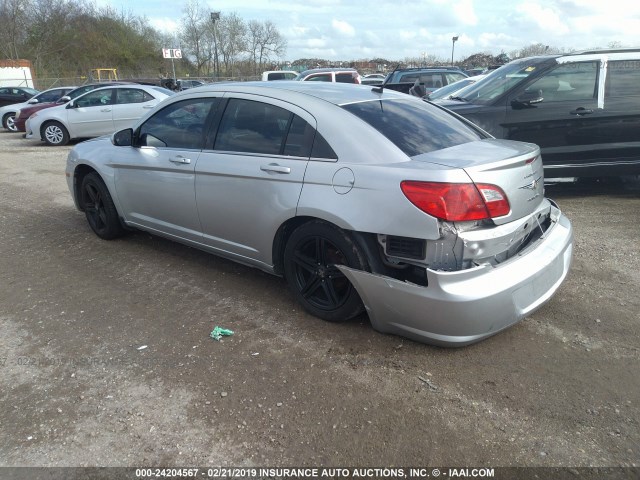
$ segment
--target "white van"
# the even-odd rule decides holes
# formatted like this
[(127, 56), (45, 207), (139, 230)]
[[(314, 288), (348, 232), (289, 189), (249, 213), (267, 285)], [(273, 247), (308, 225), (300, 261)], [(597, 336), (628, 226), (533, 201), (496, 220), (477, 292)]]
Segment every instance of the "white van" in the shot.
[(266, 71), (262, 73), (261, 81), (285, 80), (291, 80), (295, 79), (299, 72), (293, 71), (280, 71)]

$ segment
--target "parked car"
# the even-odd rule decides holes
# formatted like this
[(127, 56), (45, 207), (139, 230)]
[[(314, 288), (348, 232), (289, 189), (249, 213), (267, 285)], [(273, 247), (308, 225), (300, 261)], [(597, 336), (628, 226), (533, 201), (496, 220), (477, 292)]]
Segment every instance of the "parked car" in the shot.
[(375, 73), (373, 74), (368, 74), (361, 78), (361, 83), (364, 85), (381, 85), (384, 81), (387, 75)]
[(36, 105), (48, 104), (56, 101), (61, 97), (65, 95), (76, 87), (71, 86), (67, 87), (56, 87), (40, 92), (25, 102), (12, 104), (0, 107), (0, 118), (2, 122), (2, 127), (10, 131), (18, 131), (14, 124), (16, 112), (23, 108), (24, 108)]
[(174, 93), (162, 87), (131, 84), (133, 85), (117, 85), (95, 89), (80, 96), (64, 105), (57, 106), (32, 114), (26, 122), (26, 139), (38, 138), (50, 145), (56, 146), (67, 144), (70, 139), (94, 137), (111, 133), (116, 130), (130, 126), (162, 100)]
[(39, 93), (39, 90), (27, 87), (0, 87), (0, 106), (8, 105), (25, 102), (34, 96)]
[(359, 74), (355, 69), (347, 68), (320, 68), (316, 69), (313, 69), (301, 72), (294, 80), (301, 81), (328, 82), (348, 83), (361, 84), (361, 79)]
[(439, 100), (440, 104), (475, 123), (495, 137), (535, 143), (541, 146), (546, 178), (640, 174), (640, 49), (611, 49), (579, 52), (563, 55), (551, 55), (532, 57), (516, 60), (494, 71), (453, 100)]
[(183, 79), (177, 81), (178, 90), (186, 90), (190, 88), (193, 88), (201, 86), (205, 84), (205, 82), (199, 80), (189, 79)]
[(426, 98), (431, 101), (441, 99), (448, 99), (457, 96), (462, 91), (469, 86), (484, 78), (487, 75), (476, 75), (471, 77), (465, 78), (449, 84), (434, 91), (426, 95)]
[(16, 110), (13, 120), (13, 131), (22, 132), (26, 132), (26, 122), (29, 117), (38, 111), (56, 106), (65, 104), (69, 101), (89, 91), (111, 85), (128, 85), (132, 84), (131, 82), (116, 81), (112, 82), (105, 82), (89, 84), (78, 87), (71, 87), (70, 91), (53, 102), (45, 103), (43, 102), (31, 105), (27, 101), (27, 105)]
[(286, 278), (295, 299), (310, 313), (328, 321), (344, 321), (366, 310), (375, 329), (438, 345), (463, 345), (476, 342), (512, 325), (544, 304), (562, 283), (571, 264), (572, 226), (554, 203), (544, 198), (541, 160), (537, 145), (493, 139), (474, 125), (428, 102), (392, 91), (375, 92), (357, 85), (337, 84), (312, 85), (306, 82), (250, 82), (211, 85), (170, 97), (134, 125), (110, 136), (77, 144), (67, 157), (66, 178), (76, 206), (84, 212), (92, 230), (104, 240), (122, 236), (125, 227), (145, 230)]
[(397, 69), (387, 75), (384, 84), (384, 89), (391, 89), (405, 93), (409, 93), (409, 90), (413, 87), (419, 87), (423, 95), (428, 94), (437, 89), (469, 76), (457, 67), (417, 67), (411, 68)]
[(294, 80), (298, 75), (298, 71), (285, 71), (282, 70), (278, 71), (266, 71), (262, 73), (261, 80), (264, 81), (287, 80)]

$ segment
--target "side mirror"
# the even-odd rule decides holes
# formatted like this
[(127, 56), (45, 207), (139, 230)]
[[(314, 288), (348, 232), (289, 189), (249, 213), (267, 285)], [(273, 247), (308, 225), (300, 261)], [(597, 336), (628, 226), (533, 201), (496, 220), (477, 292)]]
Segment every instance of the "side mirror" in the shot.
[(517, 108), (530, 108), (534, 104), (542, 102), (544, 100), (541, 89), (534, 91), (526, 91), (521, 95), (511, 101), (512, 107)]
[(32, 105), (35, 104), (39, 103), (39, 100), (35, 98), (32, 98), (28, 100), (27, 103)]
[(116, 146), (132, 146), (133, 140), (133, 128), (126, 128), (128, 129), (121, 130), (117, 132), (112, 135), (111, 140), (112, 144)]
[(71, 97), (67, 96), (63, 96), (59, 98), (56, 103), (58, 103), (62, 104), (67, 103), (70, 101), (71, 101)]

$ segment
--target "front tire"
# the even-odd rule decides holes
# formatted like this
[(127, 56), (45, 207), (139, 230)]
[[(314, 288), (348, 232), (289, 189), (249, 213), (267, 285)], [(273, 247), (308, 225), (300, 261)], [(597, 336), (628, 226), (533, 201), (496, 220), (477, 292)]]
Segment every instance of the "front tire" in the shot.
[(11, 132), (15, 132), (17, 131), (17, 127), (15, 125), (15, 112), (10, 112), (6, 114), (5, 114), (2, 119), (2, 125), (5, 129), (11, 131)]
[(106, 186), (100, 176), (96, 173), (89, 173), (83, 179), (81, 185), (81, 200), (87, 220), (92, 230), (101, 238), (107, 240), (114, 239), (123, 235), (124, 230), (120, 222), (119, 216), (111, 196)]
[(331, 322), (344, 322), (361, 313), (364, 308), (357, 291), (336, 265), (344, 265), (355, 269), (364, 270), (368, 268), (365, 256), (347, 232), (322, 221), (312, 221), (297, 228), (291, 235), (285, 248), (284, 257), (284, 274), (290, 289), (303, 308), (313, 315)]
[(67, 130), (61, 123), (57, 122), (47, 122), (42, 126), (41, 135), (42, 139), (49, 145), (54, 146), (61, 146), (66, 145), (69, 141), (69, 134)]

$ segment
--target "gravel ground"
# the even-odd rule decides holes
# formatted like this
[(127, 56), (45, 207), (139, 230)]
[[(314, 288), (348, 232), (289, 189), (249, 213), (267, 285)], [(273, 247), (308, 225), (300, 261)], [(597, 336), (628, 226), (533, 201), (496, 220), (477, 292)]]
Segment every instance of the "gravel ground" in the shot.
[[(478, 344), (460, 349), (441, 349), (374, 332), (365, 315), (343, 325), (327, 324), (301, 311), (279, 278), (141, 232), (107, 243), (91, 233), (82, 213), (75, 210), (65, 182), (64, 165), (69, 147), (51, 148), (3, 131), (0, 135), (0, 415), (0, 466), (501, 466), (636, 467), (640, 465), (640, 242), (640, 180), (617, 179), (547, 187), (547, 191), (574, 223), (575, 255), (571, 273), (551, 302), (513, 328)], [(218, 343), (208, 336), (216, 324), (236, 332)]]

